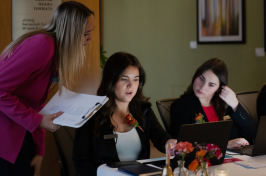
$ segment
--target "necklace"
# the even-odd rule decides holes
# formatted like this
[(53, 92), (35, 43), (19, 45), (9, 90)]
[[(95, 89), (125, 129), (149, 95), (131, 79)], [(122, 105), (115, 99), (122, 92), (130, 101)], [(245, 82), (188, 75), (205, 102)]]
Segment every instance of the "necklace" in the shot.
[[(123, 115), (121, 116), (114, 113), (113, 115), (114, 115), (122, 119), (123, 120), (124, 119), (126, 115)], [(128, 114), (129, 114), (129, 112), (125, 113)]]
[(50, 90), (49, 93), (57, 86), (59, 79), (59, 77), (58, 68), (57, 68), (53, 71), (52, 76), (52, 82), (50, 86)]

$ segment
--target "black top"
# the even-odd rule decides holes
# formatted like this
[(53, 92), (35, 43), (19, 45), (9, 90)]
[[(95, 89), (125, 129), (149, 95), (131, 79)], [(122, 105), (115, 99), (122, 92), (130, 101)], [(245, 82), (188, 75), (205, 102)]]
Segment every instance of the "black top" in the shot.
[(265, 116), (266, 114), (266, 85), (264, 85), (258, 95), (257, 100), (257, 105), (256, 109), (257, 107), (256, 111), (257, 109), (258, 123), (259, 121), (261, 116)]
[[(95, 120), (98, 114), (96, 113), (90, 120), (80, 128), (77, 129), (76, 132), (73, 149), (73, 157), (74, 165), (77, 171), (81, 176), (90, 175), (90, 176), (94, 175), (96, 176), (97, 168), (102, 164), (109, 162), (118, 162), (120, 161), (117, 153), (115, 141), (114, 139), (104, 139), (104, 135), (113, 134), (113, 127), (110, 120), (103, 124), (104, 128), (104, 131), (102, 136), (95, 140), (94, 139)], [(174, 138), (167, 134), (158, 121), (152, 109), (150, 103), (142, 103), (141, 108), (144, 114), (144, 119), (140, 118), (130, 107), (130, 111), (133, 116), (139, 123), (139, 124), (144, 131), (143, 133), (138, 127), (136, 129), (141, 141), (142, 147), (137, 160), (144, 159), (150, 159), (150, 145), (149, 138), (153, 142), (154, 146), (160, 151), (165, 153), (165, 144), (168, 139)]]
[[(200, 113), (204, 115), (204, 118), (205, 122), (209, 122), (207, 117), (198, 98), (199, 97), (196, 97), (194, 93), (190, 95), (186, 95), (178, 99), (173, 102), (170, 109), (171, 117), (170, 134), (174, 136), (178, 136), (179, 131), (180, 127), (184, 124), (191, 124), (195, 123), (194, 117), (195, 118), (196, 117), (195, 113), (196, 114)], [(229, 106), (225, 115), (229, 115), (233, 121), (233, 124), (230, 136), (230, 140), (237, 138), (244, 138), (251, 144), (253, 143), (252, 139), (255, 138), (257, 130), (257, 126), (254, 120), (253, 119), (245, 110), (241, 105), (242, 104), (238, 104), (237, 110), (234, 113), (233, 111)]]

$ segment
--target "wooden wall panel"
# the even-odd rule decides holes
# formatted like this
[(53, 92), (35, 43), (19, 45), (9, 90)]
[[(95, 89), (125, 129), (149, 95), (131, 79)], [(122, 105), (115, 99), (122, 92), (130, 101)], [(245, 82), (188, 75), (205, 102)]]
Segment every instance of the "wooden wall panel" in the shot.
[(10, 0), (1, 0), (0, 11), (0, 20), (1, 24), (0, 31), (0, 53), (12, 40), (12, 1)]
[[(76, 0), (82, 3), (91, 9), (95, 14), (95, 28), (93, 32), (93, 41), (91, 42), (91, 46), (86, 46), (86, 51), (88, 59), (89, 58), (85, 64), (84, 68), (81, 72), (80, 79), (77, 84), (72, 91), (80, 92), (81, 93), (96, 94), (100, 81), (100, 35), (99, 12), (99, 0)], [(12, 0), (1, 0), (0, 13), (0, 19), (1, 23), (0, 32), (0, 52), (12, 41)], [(45, 140), (46, 146), (46, 151), (41, 170), (41, 175), (58, 176), (59, 172), (58, 155), (54, 140), (51, 132), (47, 131)], [(49, 95), (48, 100), (56, 93), (57, 89), (56, 87)], [(67, 0), (62, 0), (63, 3)]]
[(92, 94), (96, 94), (96, 92), (99, 86), (100, 82), (100, 35), (99, 8), (99, 0), (77, 0), (77, 1), (82, 3), (91, 9), (95, 14), (95, 28), (93, 32), (92, 33), (93, 37), (93, 41), (91, 43), (91, 49), (90, 46), (86, 46), (87, 56), (91, 55), (90, 56), (90, 60), (86, 63), (85, 62), (85, 66), (83, 70), (81, 70), (81, 77), (77, 86), (73, 89), (75, 92)]

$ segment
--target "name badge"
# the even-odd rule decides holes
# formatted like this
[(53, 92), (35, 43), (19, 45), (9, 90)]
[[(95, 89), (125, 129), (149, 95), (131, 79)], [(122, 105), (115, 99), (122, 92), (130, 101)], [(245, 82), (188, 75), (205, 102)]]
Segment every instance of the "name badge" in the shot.
[(109, 139), (118, 138), (118, 135), (116, 134), (110, 134), (108, 135), (104, 135), (104, 139)]

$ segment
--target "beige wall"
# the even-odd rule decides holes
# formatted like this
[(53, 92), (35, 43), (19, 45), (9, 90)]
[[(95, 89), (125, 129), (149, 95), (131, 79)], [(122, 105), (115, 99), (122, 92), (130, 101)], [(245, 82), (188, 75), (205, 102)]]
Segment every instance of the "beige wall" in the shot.
[(150, 97), (153, 104), (153, 108), (158, 116), (158, 112), (155, 103), (156, 100), (174, 97), (178, 97), (186, 88), (190, 82), (197, 67), (208, 59), (215, 57), (221, 58), (227, 64), (229, 71), (229, 86), (236, 92), (250, 90), (258, 90), (263, 83), (266, 82), (266, 57), (255, 57), (255, 47), (264, 47), (264, 42), (263, 5), (263, 1), (259, 0), (246, 1), (246, 44), (206, 44), (198, 45), (198, 49), (189, 49), (189, 42), (197, 40), (196, 8), (197, 8), (195, 0), (116, 0), (103, 0), (104, 24), (104, 48), (109, 56), (115, 52), (120, 51), (130, 52), (138, 57), (147, 74), (147, 82), (144, 89), (145, 95)]

